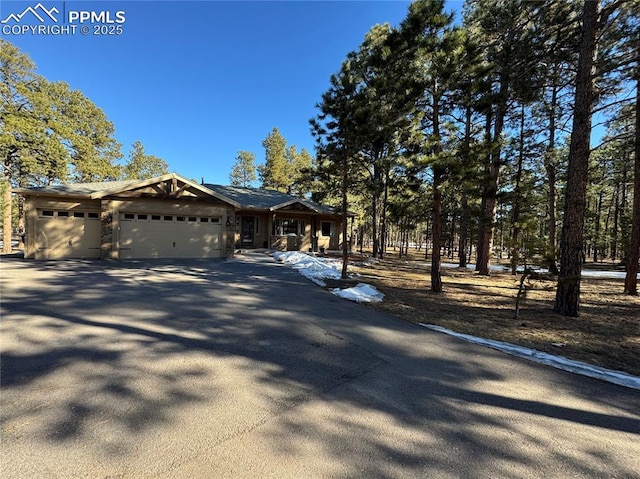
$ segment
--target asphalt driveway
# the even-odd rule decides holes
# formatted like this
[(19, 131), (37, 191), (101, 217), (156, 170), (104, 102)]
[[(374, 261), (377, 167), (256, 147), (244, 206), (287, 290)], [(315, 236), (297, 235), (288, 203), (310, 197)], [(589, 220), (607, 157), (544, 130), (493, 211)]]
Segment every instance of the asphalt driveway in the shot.
[(385, 316), (370, 308), (339, 299), (264, 256), (233, 260), (127, 261), (114, 262), (82, 261), (39, 262), (4, 258), (1, 264), (1, 478), (276, 478), (414, 477), (437, 478), (640, 477), (640, 392), (541, 366)]

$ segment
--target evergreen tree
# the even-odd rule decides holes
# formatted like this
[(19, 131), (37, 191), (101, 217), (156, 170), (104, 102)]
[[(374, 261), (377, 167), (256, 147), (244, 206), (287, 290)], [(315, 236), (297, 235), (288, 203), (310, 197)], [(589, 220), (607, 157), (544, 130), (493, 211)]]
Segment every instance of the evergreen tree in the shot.
[(288, 166), (286, 148), (286, 141), (279, 131), (275, 126), (263, 141), (262, 144), (265, 149), (265, 163), (258, 168), (261, 181), (263, 188), (272, 189), (283, 192), (286, 192), (292, 180), (288, 170)]
[(229, 181), (232, 186), (249, 187), (257, 180), (255, 161), (255, 154), (243, 150), (238, 152), (235, 163), (229, 176)]
[(625, 284), (624, 293), (631, 295), (638, 295), (637, 285), (638, 263), (640, 259), (640, 46), (636, 45), (637, 58), (635, 71), (636, 81), (635, 115), (634, 132), (634, 158), (634, 178), (632, 216), (632, 229), (628, 245)]
[(514, 100), (531, 101), (539, 91), (542, 64), (539, 60), (537, 18), (539, 14), (537, 2), (522, 2), (518, 0), (477, 0), (466, 4), (465, 23), (470, 31), (486, 45), (486, 59), (491, 67), (491, 73), (488, 79), (488, 98), (491, 106), (486, 110), (486, 138), (488, 150), (485, 161), (480, 226), (478, 238), (478, 248), (476, 270), (482, 275), (489, 275), (491, 253), (493, 246), (494, 223), (499, 189), (500, 171), (503, 164), (503, 132), (508, 111), (510, 106)]
[(57, 144), (65, 145), (66, 151), (62, 161), (51, 160), (49, 164), (58, 166), (62, 171), (58, 172), (47, 171), (47, 175), (50, 182), (56, 179), (68, 179), (75, 182), (103, 181), (116, 179), (120, 174), (119, 167), (115, 162), (121, 157), (120, 146), (113, 137), (115, 128), (102, 111), (79, 91), (73, 90), (65, 82), (47, 83), (42, 91), (46, 100), (47, 110), (46, 121), (55, 125), (50, 131), (50, 138)]
[(152, 155), (146, 155), (144, 147), (140, 141), (135, 141), (132, 146), (127, 163), (123, 166), (123, 179), (136, 179), (140, 180), (154, 178), (168, 173), (168, 164), (160, 158)]
[(292, 177), (292, 181), (287, 191), (290, 194), (301, 197), (305, 197), (311, 193), (312, 179), (312, 169), (314, 160), (310, 153), (304, 148), (298, 153), (294, 144), (287, 148), (287, 159)]
[(445, 138), (444, 131), (446, 118), (453, 110), (453, 94), (456, 87), (457, 73), (464, 50), (463, 46), (465, 39), (461, 31), (450, 27), (454, 16), (444, 14), (444, 2), (439, 0), (428, 0), (414, 3), (410, 9), (408, 17), (403, 26), (413, 37), (417, 26), (422, 40), (416, 56), (425, 64), (423, 75), (425, 92), (421, 103), (423, 107), (422, 126), (425, 131), (424, 154), (433, 174), (432, 191), (432, 246), (431, 269), (431, 291), (437, 293), (442, 291), (441, 269), (440, 271), (443, 228), (443, 188), (448, 175), (451, 156), (444, 146)]
[(114, 128), (100, 109), (78, 91), (72, 91), (68, 85), (62, 82), (50, 82), (35, 73), (35, 66), (29, 58), (9, 42), (0, 39), (0, 94), (2, 105), (0, 112), (0, 154), (3, 166), (3, 179), (6, 185), (3, 202), (5, 209), (3, 217), (4, 243), (5, 251), (10, 251), (11, 219), (11, 187), (51, 184), (71, 179), (77, 181), (112, 179), (118, 176), (118, 167), (113, 162), (120, 157), (120, 146), (113, 137)]
[(583, 233), (590, 148), (590, 140), (594, 87), (594, 66), (597, 49), (597, 39), (599, 27), (600, 0), (591, 0), (584, 3), (582, 19), (582, 29), (575, 92), (575, 104), (569, 154), (568, 174), (565, 197), (564, 217), (560, 247), (560, 273), (558, 279), (554, 310), (566, 316), (579, 316), (579, 306), (581, 267), (583, 259)]

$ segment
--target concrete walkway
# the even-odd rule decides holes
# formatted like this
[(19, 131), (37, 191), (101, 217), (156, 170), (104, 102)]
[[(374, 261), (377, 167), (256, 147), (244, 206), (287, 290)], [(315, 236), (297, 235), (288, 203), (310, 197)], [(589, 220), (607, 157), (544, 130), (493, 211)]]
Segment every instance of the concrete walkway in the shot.
[(265, 256), (248, 255), (231, 261), (206, 260), (93, 262), (89, 261), (38, 262), (15, 259), (2, 260), (1, 383), (2, 452), (0, 478), (209, 478), (478, 477), (640, 477), (640, 392), (541, 366), (385, 316), (372, 309), (337, 298)]

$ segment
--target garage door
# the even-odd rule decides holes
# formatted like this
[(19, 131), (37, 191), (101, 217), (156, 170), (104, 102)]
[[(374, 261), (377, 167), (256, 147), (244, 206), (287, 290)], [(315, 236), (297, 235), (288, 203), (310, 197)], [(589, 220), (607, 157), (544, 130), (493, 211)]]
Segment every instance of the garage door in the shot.
[(209, 258), (222, 256), (222, 223), (220, 217), (167, 215), (161, 214), (121, 213), (120, 218), (119, 245), (119, 257), (124, 259), (131, 258)]
[(53, 210), (39, 210), (36, 227), (36, 259), (91, 258), (100, 258), (100, 221), (98, 212)]

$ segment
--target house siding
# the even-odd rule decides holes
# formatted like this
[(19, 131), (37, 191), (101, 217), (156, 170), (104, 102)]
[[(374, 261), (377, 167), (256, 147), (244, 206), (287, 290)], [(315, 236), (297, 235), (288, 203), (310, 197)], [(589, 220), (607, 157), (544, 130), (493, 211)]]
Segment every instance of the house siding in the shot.
[[(120, 214), (129, 212), (153, 214), (166, 214), (192, 216), (213, 216), (221, 218), (222, 228), (222, 235), (220, 239), (223, 257), (233, 256), (233, 228), (235, 213), (234, 207), (223, 204), (191, 199), (184, 201), (147, 198), (135, 199), (117, 199), (109, 198), (100, 200), (70, 199), (62, 199), (55, 197), (38, 197), (32, 196), (26, 198), (25, 205), (26, 227), (25, 258), (38, 259), (55, 259), (65, 257), (94, 257), (104, 259), (119, 259), (120, 255), (119, 246)], [(43, 210), (66, 211), (73, 215), (73, 211), (93, 212), (99, 214), (99, 238), (96, 242), (94, 256), (84, 255), (75, 255), (44, 243), (41, 227), (38, 226), (39, 214)], [(230, 227), (226, 226), (229, 219)]]
[[(54, 187), (26, 189), (20, 192), (25, 198), (25, 224), (26, 230), (25, 257), (39, 259), (74, 258), (92, 258), (111, 259), (157, 257), (230, 257), (239, 248), (267, 248), (285, 250), (314, 251), (339, 249), (342, 243), (341, 218), (331, 212), (333, 208), (277, 191), (212, 185), (198, 185), (174, 173), (149, 180), (62, 185)], [(296, 229), (291, 222), (287, 227), (275, 232), (274, 224), (284, 225), (285, 220), (298, 221)], [(322, 227), (324, 221), (331, 221), (331, 230)]]

